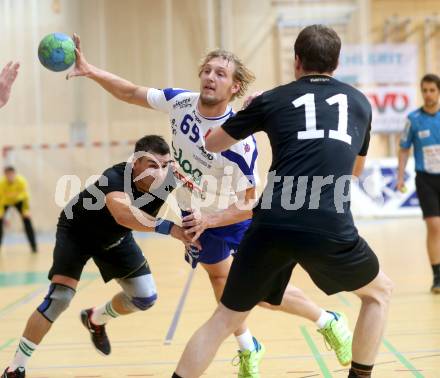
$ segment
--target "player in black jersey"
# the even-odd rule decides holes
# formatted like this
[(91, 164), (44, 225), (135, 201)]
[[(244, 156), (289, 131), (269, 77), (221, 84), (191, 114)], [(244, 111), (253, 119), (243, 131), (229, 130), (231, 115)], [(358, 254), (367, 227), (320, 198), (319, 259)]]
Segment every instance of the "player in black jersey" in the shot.
[(84, 266), (91, 257), (98, 267), (105, 283), (115, 278), (123, 290), (99, 308), (82, 310), (81, 315), (82, 323), (90, 333), (95, 348), (103, 354), (108, 355), (111, 351), (110, 343), (105, 331), (105, 325), (109, 320), (118, 316), (149, 309), (157, 299), (156, 288), (149, 266), (140, 248), (133, 238), (132, 230), (168, 234), (188, 244), (188, 239), (182, 228), (169, 221), (156, 218), (158, 212), (174, 185), (169, 146), (161, 136), (150, 135), (142, 138), (136, 142), (134, 157), (131, 162), (118, 164), (106, 170), (98, 180), (75, 197), (65, 206), (58, 220), (53, 264), (49, 272), (50, 288), (43, 302), (31, 316), (21, 339), (15, 356), (3, 374), (3, 378), (25, 378), (25, 366), (32, 353), (50, 329), (52, 324), (69, 305), (74, 295)]
[(271, 143), (273, 157), (266, 187), (254, 211), (253, 221), (240, 246), (232, 266), (220, 304), (211, 319), (196, 332), (188, 344), (173, 377), (199, 377), (208, 366), (222, 341), (246, 318), (252, 308), (262, 300), (278, 306), (296, 263), (304, 268), (318, 287), (329, 295), (342, 291), (351, 291), (361, 299), (362, 304), (353, 338), (353, 359), (349, 377), (370, 377), (385, 325), (392, 283), (380, 270), (377, 258), (366, 242), (359, 236), (350, 211), (349, 187), (352, 176), (360, 173), (368, 150), (371, 119), (371, 108), (363, 93), (331, 77), (337, 66), (341, 44), (339, 37), (332, 29), (321, 25), (312, 25), (302, 30), (295, 43), (295, 82), (275, 88), (256, 98), (249, 106), (212, 133), (207, 139), (206, 148), (214, 152), (222, 151), (239, 140), (259, 131), (266, 132)]

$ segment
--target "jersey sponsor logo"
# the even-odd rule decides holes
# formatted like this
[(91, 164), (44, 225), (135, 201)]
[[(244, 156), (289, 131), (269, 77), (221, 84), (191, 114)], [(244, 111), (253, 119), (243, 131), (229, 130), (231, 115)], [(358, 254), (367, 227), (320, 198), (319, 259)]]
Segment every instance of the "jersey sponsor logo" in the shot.
[(329, 82), (330, 80), (330, 78), (324, 77), (318, 77), (316, 78), (310, 78), (310, 82), (312, 83), (317, 82)]
[(192, 115), (195, 121), (200, 124), (202, 123), (202, 121), (198, 116), (195, 110), (192, 110)]
[(214, 156), (205, 150), (204, 146), (200, 146), (199, 148), (200, 152), (201, 150), (202, 156), (211, 161), (214, 159)]
[(199, 195), (201, 199), (205, 199), (205, 195), (203, 190), (196, 184), (190, 180), (190, 178), (175, 170), (174, 175), (180, 182), (181, 182), (183, 187), (187, 188), (191, 193)]
[(212, 168), (212, 164), (210, 164), (204, 160), (199, 156), (195, 154), (193, 154), (193, 158), (201, 164), (208, 169), (211, 169)]
[(191, 107), (191, 98), (187, 98), (180, 100), (176, 101), (173, 105), (173, 109), (179, 108), (180, 109)]
[(418, 137), (422, 139), (424, 138), (428, 138), (430, 135), (430, 130), (420, 130), (422, 131), (418, 131)]
[(177, 149), (172, 141), (172, 146), (174, 157), (174, 158), (179, 165), (185, 173), (190, 175), (193, 179), (195, 183), (200, 184), (200, 181), (203, 174), (199, 169), (193, 169), (192, 163), (188, 160), (183, 158), (183, 153), (182, 149), (178, 148)]

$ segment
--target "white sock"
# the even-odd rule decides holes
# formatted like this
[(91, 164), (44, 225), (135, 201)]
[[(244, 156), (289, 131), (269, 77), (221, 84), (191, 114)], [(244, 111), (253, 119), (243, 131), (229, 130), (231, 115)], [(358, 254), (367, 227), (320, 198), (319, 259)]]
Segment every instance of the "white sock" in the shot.
[(9, 371), (13, 372), (19, 367), (25, 368), (26, 365), (33, 352), (35, 351), (38, 345), (30, 341), (24, 337), (20, 337), (19, 345), (17, 349), (14, 357), (9, 367)]
[(255, 344), (251, 333), (248, 328), (245, 332), (238, 336), (235, 336), (239, 345), (240, 351), (244, 351), (247, 350), (251, 351), (251, 352), (255, 350)]
[(326, 310), (321, 309), (321, 314), (318, 320), (315, 322), (318, 328), (319, 329), (320, 329), (324, 328), (328, 321), (336, 319), (335, 318), (335, 316), (330, 312), (324, 311)]
[(102, 325), (106, 323), (110, 320), (119, 316), (121, 315), (113, 309), (112, 303), (111, 299), (110, 301), (106, 303), (100, 307), (94, 308), (92, 313), (91, 320), (93, 324), (98, 325)]

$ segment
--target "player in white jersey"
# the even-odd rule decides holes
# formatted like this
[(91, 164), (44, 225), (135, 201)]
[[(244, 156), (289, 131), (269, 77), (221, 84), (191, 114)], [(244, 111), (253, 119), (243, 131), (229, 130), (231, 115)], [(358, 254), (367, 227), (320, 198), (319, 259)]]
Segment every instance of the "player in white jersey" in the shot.
[[(254, 200), (257, 176), (255, 163), (257, 152), (255, 140), (251, 136), (224, 153), (212, 154), (204, 150), (205, 138), (211, 130), (221, 125), (233, 112), (229, 104), (234, 98), (242, 96), (253, 79), (253, 75), (233, 53), (217, 49), (205, 57), (200, 67), (200, 93), (171, 88), (160, 90), (137, 85), (89, 64), (81, 51), (79, 36), (73, 35), (77, 48), (76, 68), (66, 77), (84, 76), (92, 79), (117, 98), (129, 103), (166, 112), (170, 115), (173, 154), (178, 166), (176, 175), (182, 185), (177, 191), (177, 199), (182, 210), (194, 209), (197, 205), (202, 216), (197, 218), (194, 213), (184, 215), (183, 224), (199, 235), (202, 246), (200, 254), (191, 256), (193, 267), (199, 261), (208, 274), (217, 300), (221, 297), (232, 260), (231, 252), (236, 249), (249, 225), (252, 211), (238, 206), (239, 198), (242, 204)], [(333, 347), (340, 362), (345, 365), (351, 362), (351, 334), (343, 317), (336, 313), (325, 311), (311, 301), (297, 288), (289, 285), (284, 294), (281, 305), (277, 306), (261, 303), (263, 307), (298, 315), (314, 321), (329, 344)], [(265, 350), (243, 323), (235, 333), (239, 346), (239, 377), (259, 377), (259, 362)]]
[[(254, 189), (258, 180), (256, 161), (258, 153), (255, 139), (251, 136), (241, 141), (226, 151), (220, 154), (212, 154), (205, 150), (205, 137), (212, 130), (224, 123), (228, 118), (234, 115), (232, 108), (228, 104), (223, 114), (216, 117), (205, 117), (198, 109), (200, 94), (181, 89), (169, 88), (162, 90), (150, 88), (147, 95), (147, 102), (152, 108), (169, 113), (172, 132), (172, 147), (177, 169), (175, 174), (181, 185), (181, 189), (176, 191), (177, 201), (181, 209), (197, 209), (203, 214), (205, 219), (213, 220), (236, 203), (248, 190), (248, 197), (254, 197)], [(228, 258), (232, 250), (236, 249), (250, 223), (249, 214), (243, 213), (244, 217), (237, 219), (234, 214), (233, 223), (229, 220), (214, 220), (211, 226), (206, 230), (197, 229), (205, 253), (200, 253), (198, 257), (191, 261), (194, 268), (197, 262), (211, 265), (219, 263)], [(184, 224), (191, 224), (193, 217), (189, 216), (184, 219)], [(184, 216), (190, 214), (183, 211)]]
[[(237, 190), (231, 190), (231, 185), (234, 189), (242, 186), (241, 190), (254, 187), (256, 179), (257, 170), (255, 165), (257, 156), (256, 142), (253, 137), (249, 137), (232, 146), (229, 150), (220, 154), (213, 154), (205, 150), (205, 136), (213, 130), (221, 125), (230, 117), (235, 114), (229, 104), (223, 113), (217, 117), (206, 117), (198, 111), (198, 105), (200, 94), (181, 89), (169, 88), (162, 90), (150, 88), (147, 95), (148, 104), (153, 108), (169, 114), (171, 127), (173, 136), (172, 141), (174, 158), (177, 163), (177, 177), (184, 185), (185, 190), (177, 190), (177, 198), (179, 205), (183, 208), (192, 209), (195, 201), (200, 200), (203, 213), (208, 214), (217, 213), (222, 207), (226, 208), (237, 201)], [(222, 179), (229, 174), (231, 178), (230, 185), (222, 184)], [(204, 177), (208, 177), (217, 179), (209, 184)]]

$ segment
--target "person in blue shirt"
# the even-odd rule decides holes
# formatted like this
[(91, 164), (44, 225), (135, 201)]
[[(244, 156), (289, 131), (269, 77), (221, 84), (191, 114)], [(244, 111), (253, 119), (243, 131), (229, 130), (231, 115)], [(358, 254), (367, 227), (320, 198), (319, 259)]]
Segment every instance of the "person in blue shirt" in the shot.
[(433, 272), (433, 284), (431, 289), (432, 293), (440, 294), (440, 110), (439, 100), (440, 96), (440, 77), (433, 74), (426, 74), (421, 81), (421, 90), (424, 102), (423, 106), (409, 114), (406, 126), (401, 138), (398, 159), (398, 168), (397, 189), (404, 192), (404, 173), (411, 146), (415, 147), (414, 152), (416, 175), (416, 189), (423, 215), (427, 228), (427, 246), (429, 258)]

